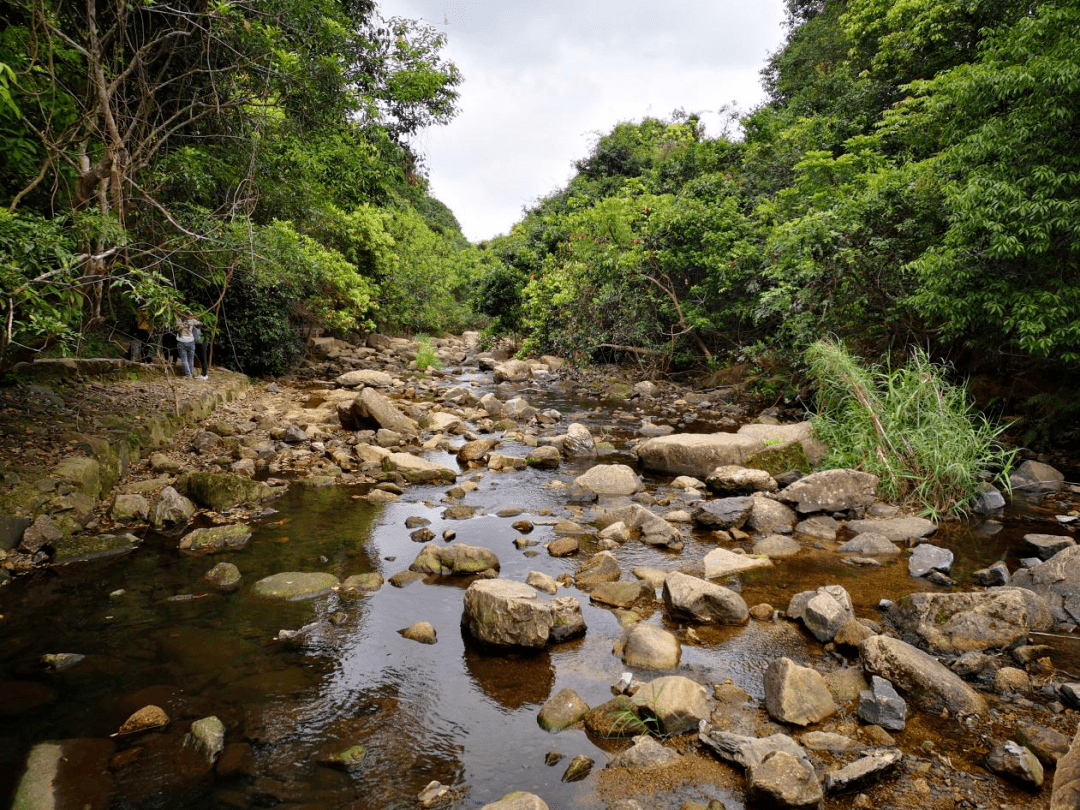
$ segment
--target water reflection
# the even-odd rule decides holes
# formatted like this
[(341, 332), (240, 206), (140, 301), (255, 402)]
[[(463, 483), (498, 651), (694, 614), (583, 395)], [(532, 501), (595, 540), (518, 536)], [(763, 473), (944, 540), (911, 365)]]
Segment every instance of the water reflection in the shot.
[(482, 693), (504, 709), (517, 710), (527, 706), (540, 706), (550, 697), (555, 680), (555, 672), (550, 653), (546, 650), (530, 653), (503, 653), (484, 648), (466, 637), (464, 646), (463, 659), (467, 673)]

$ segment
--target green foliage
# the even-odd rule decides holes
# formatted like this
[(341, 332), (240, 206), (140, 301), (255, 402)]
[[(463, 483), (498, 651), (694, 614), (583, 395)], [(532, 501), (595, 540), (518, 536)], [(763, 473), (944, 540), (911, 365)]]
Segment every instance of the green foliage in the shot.
[(982, 485), (981, 474), (991, 472), (997, 482), (1008, 489), (1013, 453), (1003, 451), (997, 443), (1002, 430), (974, 411), (965, 388), (949, 383), (944, 366), (932, 364), (923, 350), (916, 350), (907, 364), (898, 368), (865, 367), (839, 343), (825, 339), (810, 346), (806, 353), (811, 378), (817, 387), (814, 432), (831, 448), (825, 466), (863, 469), (880, 477), (879, 491), (888, 501), (910, 501), (932, 516), (965, 511), (975, 503)]
[(418, 345), (418, 349), (415, 359), (416, 368), (423, 373), (429, 368), (442, 369), (443, 365), (441, 361), (437, 356), (433, 347), (431, 338), (427, 335), (421, 334), (414, 337)]

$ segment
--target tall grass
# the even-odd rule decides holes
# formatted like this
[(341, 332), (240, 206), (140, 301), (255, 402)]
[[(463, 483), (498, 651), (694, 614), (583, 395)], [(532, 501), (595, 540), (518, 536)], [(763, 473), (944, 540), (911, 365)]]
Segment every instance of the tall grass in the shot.
[(823, 339), (806, 350), (811, 377), (817, 387), (814, 432), (831, 448), (825, 466), (857, 468), (880, 476), (880, 495), (891, 501), (916, 505), (928, 516), (967, 512), (975, 502), (984, 481), (979, 475), (988, 471), (994, 481), (1008, 489), (1014, 452), (1004, 450), (998, 441), (1003, 428), (995, 426), (975, 409), (964, 387), (949, 383), (943, 366), (933, 364), (921, 348), (914, 351), (909, 362), (901, 368), (866, 367), (839, 342)]
[(430, 367), (437, 369), (442, 369), (443, 365), (437, 356), (433, 346), (431, 337), (422, 333), (415, 336), (415, 340), (419, 344), (415, 360), (416, 367), (421, 373), (425, 372)]

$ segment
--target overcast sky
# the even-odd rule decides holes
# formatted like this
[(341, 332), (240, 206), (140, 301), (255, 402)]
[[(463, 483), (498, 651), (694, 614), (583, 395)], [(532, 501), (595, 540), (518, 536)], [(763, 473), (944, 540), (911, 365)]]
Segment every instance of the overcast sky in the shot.
[(426, 157), (432, 194), (451, 208), (471, 242), (507, 232), (536, 200), (564, 186), (573, 173), (572, 162), (586, 155), (596, 137), (621, 121), (668, 116), (676, 109), (701, 113), (709, 134), (720, 133), (719, 109), (733, 103), (745, 112), (763, 100), (758, 71), (782, 42), (783, 0), (671, 0), (667, 3), (619, 0), (378, 0), (383, 17), (400, 16), (427, 21), (449, 37), (444, 53), (463, 72), (458, 116), (447, 126), (428, 129), (414, 140), (414, 147)]

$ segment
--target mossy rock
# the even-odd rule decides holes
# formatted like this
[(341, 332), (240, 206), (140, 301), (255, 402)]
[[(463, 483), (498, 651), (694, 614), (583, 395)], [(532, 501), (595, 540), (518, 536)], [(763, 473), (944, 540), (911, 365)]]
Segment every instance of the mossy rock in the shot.
[(216, 511), (222, 511), (243, 504), (263, 502), (275, 498), (284, 493), (284, 487), (275, 488), (241, 475), (230, 473), (217, 473), (197, 471), (186, 473), (177, 480), (176, 489), (202, 507)]
[(257, 596), (280, 601), (301, 601), (315, 598), (328, 594), (338, 583), (338, 579), (331, 574), (314, 572), (284, 572), (264, 578), (255, 583), (253, 591)]
[(585, 728), (599, 738), (613, 738), (632, 737), (641, 734), (648, 734), (653, 730), (638, 717), (640, 706), (630, 697), (620, 695), (607, 702), (587, 712), (584, 717)]
[(53, 563), (64, 564), (120, 555), (130, 552), (140, 544), (140, 539), (131, 534), (117, 535), (106, 534), (93, 536), (85, 535), (66, 536), (53, 542), (54, 550)]
[(251, 528), (247, 524), (239, 523), (237, 524), (217, 526), (196, 529), (185, 535), (180, 541), (179, 550), (194, 554), (212, 554), (223, 551), (236, 550), (245, 547), (252, 534)]
[(787, 444), (771, 446), (767, 446), (764, 450), (748, 455), (744, 460), (742, 466), (750, 468), (764, 470), (774, 477), (778, 476), (790, 471), (797, 470), (805, 474), (811, 473), (812, 468), (803, 445), (796, 440)]

